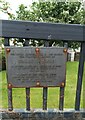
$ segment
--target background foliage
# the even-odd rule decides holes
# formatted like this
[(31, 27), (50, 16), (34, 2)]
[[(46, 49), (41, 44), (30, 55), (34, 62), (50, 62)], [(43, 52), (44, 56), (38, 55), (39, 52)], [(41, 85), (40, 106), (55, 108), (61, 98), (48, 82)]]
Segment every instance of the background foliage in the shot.
[[(18, 10), (16, 10), (16, 14), (15, 15), (9, 12), (9, 9), (11, 9), (9, 3), (5, 2), (4, 0), (0, 0), (0, 2), (3, 4), (0, 6), (0, 10), (5, 13), (8, 14), (9, 18), (9, 19), (14, 20), (25, 20), (29, 21), (44, 22), (58, 23), (75, 24), (85, 24), (85, 9), (84, 9), (82, 1), (78, 2), (70, 2), (70, 0), (69, 0), (66, 2), (61, 2), (53, 1), (53, 2), (49, 0), (50, 1), (44, 0), (45, 1), (40, 0), (37, 2), (33, 2), (31, 6), (30, 7), (29, 9), (28, 6), (22, 5), (24, 4), (19, 5)], [(37, 41), (30, 40), (31, 45), (36, 46), (40, 46), (44, 44), (44, 41), (43, 40), (39, 41), (35, 40)], [(62, 46), (63, 44), (62, 42), (50, 41), (49, 44), (50, 46), (54, 46), (59, 45), (57, 46)], [(79, 43), (69, 42), (69, 47), (70, 47), (74, 49), (79, 47), (80, 45)], [(16, 39), (15, 42), (17, 41), (18, 42), (22, 42), (24, 45), (24, 41), (26, 40), (20, 39)]]

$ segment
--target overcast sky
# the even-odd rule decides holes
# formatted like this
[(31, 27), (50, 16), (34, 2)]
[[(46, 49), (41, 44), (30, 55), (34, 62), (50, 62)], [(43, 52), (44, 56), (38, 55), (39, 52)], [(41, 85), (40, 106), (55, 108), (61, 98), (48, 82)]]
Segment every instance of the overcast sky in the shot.
[[(34, 1), (38, 1), (36, 0), (4, 0), (10, 3), (10, 7), (12, 8), (11, 12), (14, 13), (15, 13), (15, 12), (20, 4), (23, 4), (27, 6), (32, 5), (30, 4)], [(0, 12), (0, 19), (8, 19), (8, 16), (5, 14)]]

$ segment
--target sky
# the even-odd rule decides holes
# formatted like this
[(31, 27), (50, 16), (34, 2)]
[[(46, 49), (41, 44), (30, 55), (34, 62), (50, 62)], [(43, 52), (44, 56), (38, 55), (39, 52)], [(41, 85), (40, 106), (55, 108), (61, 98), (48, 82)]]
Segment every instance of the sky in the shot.
[[(23, 4), (27, 6), (32, 5), (30, 4), (34, 1), (38, 1), (36, 0), (5, 0), (7, 3), (8, 1), (12, 10), (11, 9), (11, 13), (15, 13), (15, 12), (20, 4)], [(8, 16), (5, 14), (0, 12), (0, 19), (8, 19)]]

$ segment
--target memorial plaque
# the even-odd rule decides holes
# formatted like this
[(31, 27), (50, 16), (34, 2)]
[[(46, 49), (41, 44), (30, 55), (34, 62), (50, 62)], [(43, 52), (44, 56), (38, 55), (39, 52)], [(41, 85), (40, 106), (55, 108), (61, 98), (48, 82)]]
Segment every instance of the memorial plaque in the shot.
[(39, 48), (33, 47), (9, 47), (9, 46), (5, 48), (6, 53), (7, 71), (8, 87), (48, 87), (59, 86), (63, 86), (65, 85), (66, 71), (66, 50), (65, 48), (47, 47), (37, 47)]

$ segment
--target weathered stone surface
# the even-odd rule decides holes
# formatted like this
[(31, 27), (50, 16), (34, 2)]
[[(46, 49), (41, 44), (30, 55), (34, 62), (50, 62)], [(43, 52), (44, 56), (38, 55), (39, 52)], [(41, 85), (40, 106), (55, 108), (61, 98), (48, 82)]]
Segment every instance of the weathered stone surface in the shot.
[(24, 113), (23, 111), (19, 111), (13, 110), (15, 111), (10, 112), (6, 110), (3, 110), (3, 112), (0, 112), (0, 116), (2, 116), (2, 118), (0, 120), (85, 120), (85, 118), (82, 116), (85, 116), (85, 112), (83, 111), (78, 112), (76, 111), (69, 111), (71, 110), (67, 111), (63, 111), (51, 110), (45, 111), (41, 110), (27, 111), (24, 110)]

